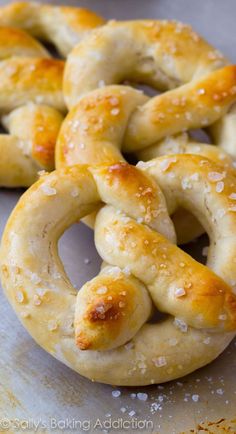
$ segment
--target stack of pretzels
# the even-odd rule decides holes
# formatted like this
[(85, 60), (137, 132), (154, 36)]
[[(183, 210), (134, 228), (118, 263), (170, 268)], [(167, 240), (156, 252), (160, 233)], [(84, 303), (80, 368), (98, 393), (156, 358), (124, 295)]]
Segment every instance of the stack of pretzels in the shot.
[[(2, 285), (9, 300), (26, 329), (44, 349), (79, 373), (95, 381), (118, 385), (144, 385), (164, 382), (181, 377), (211, 362), (225, 349), (236, 333), (236, 164), (236, 67), (188, 26), (174, 21), (147, 20), (106, 23), (92, 12), (77, 8), (49, 6), (31, 3), (14, 3), (0, 9), (0, 105), (3, 124), (10, 134), (0, 136), (1, 159), (0, 166), (0, 182), (3, 187), (31, 186), (22, 196), (9, 218), (2, 239), (0, 260)], [(57, 243), (64, 231), (79, 219), (93, 227), (96, 247), (103, 261), (100, 273), (78, 291), (72, 286), (58, 255)], [(204, 232), (208, 234), (210, 242), (206, 266), (198, 262), (177, 246), (192, 240)], [(35, 38), (52, 43), (59, 54), (67, 58), (65, 62), (51, 57), (50, 53)], [(150, 98), (130, 83), (144, 84), (163, 92)], [(194, 129), (204, 129), (212, 143), (197, 142), (190, 131)], [(157, 311), (166, 315), (155, 321)]]

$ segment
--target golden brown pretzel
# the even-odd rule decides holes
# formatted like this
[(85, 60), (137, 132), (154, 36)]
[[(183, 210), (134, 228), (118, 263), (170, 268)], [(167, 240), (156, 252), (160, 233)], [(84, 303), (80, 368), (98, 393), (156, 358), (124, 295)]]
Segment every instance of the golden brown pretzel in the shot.
[(87, 9), (68, 6), (58, 6), (47, 4), (42, 4), (32, 1), (26, 2), (16, 2), (0, 7), (0, 22), (2, 26), (7, 26), (24, 29), (35, 37), (45, 41), (53, 43), (61, 54), (66, 57), (75, 44), (81, 40), (87, 32), (98, 26), (102, 25), (104, 21), (102, 17)]
[(0, 185), (12, 187), (19, 186), (30, 186), (38, 177), (37, 172), (41, 169), (51, 170), (54, 166), (54, 150), (57, 136), (63, 117), (62, 112), (66, 111), (62, 93), (62, 76), (65, 62), (57, 59), (53, 59), (44, 47), (30, 36), (20, 29), (0, 28), (0, 106), (1, 122), (10, 134), (0, 134), (1, 161), (0, 166)]
[[(235, 285), (236, 277), (234, 263), (236, 248), (235, 232), (236, 228), (235, 185), (234, 179), (215, 163), (200, 156), (178, 155), (152, 160), (141, 170), (122, 162), (111, 165), (85, 166), (81, 165), (58, 170), (38, 181), (23, 195), (12, 214), (5, 229), (1, 250), (1, 279), (7, 296), (24, 325), (39, 344), (60, 360), (83, 375), (97, 381), (114, 384), (129, 385), (140, 385), (163, 382), (182, 376), (210, 362), (223, 350), (235, 334), (236, 324), (236, 297), (230, 285)], [(95, 227), (95, 242), (100, 255), (110, 265), (103, 269), (100, 275), (87, 284), (77, 293), (71, 284), (58, 256), (57, 241), (66, 228), (95, 209), (101, 200), (106, 206), (99, 211)], [(180, 204), (191, 209), (208, 231), (211, 241), (208, 264), (214, 271), (197, 262), (173, 244), (173, 228), (165, 203), (166, 198), (169, 211)], [(160, 310), (173, 316), (164, 321), (153, 324), (146, 323), (152, 311), (152, 303)], [(224, 187), (219, 193), (218, 182), (224, 182)], [(168, 237), (161, 235), (163, 229)], [(190, 188), (184, 189), (187, 181)], [(161, 191), (156, 181), (161, 183)]]
[[(54, 166), (54, 151), (57, 135), (66, 109), (62, 92), (62, 78), (64, 67), (64, 62), (57, 59), (52, 59), (47, 50), (31, 36), (19, 28), (0, 27), (0, 94), (0, 115), (7, 114), (2, 120), (2, 124), (8, 129), (9, 135), (0, 135), (0, 146), (2, 153), (2, 157), (0, 165), (0, 185), (13, 187), (18, 186), (30, 186), (38, 177), (38, 173), (40, 169), (52, 170)], [(55, 44), (60, 51), (66, 54), (71, 44), (76, 42), (90, 29), (101, 22), (100, 18), (86, 10), (74, 8), (63, 8), (24, 2), (26, 3), (16, 3), (0, 8), (0, 22), (3, 26), (9, 24), (24, 28), (29, 27), (29, 31), (37, 36)]]

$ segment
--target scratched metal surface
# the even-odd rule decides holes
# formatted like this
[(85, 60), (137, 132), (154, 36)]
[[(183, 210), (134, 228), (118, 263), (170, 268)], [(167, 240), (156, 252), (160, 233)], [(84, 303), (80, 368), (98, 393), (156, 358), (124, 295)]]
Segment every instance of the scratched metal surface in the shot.
[[(141, 388), (119, 388), (121, 395), (117, 398), (112, 397), (112, 387), (93, 383), (83, 378), (66, 367), (39, 348), (20, 324), (2, 293), (0, 294), (0, 418), (17, 419), (14, 423), (16, 428), (6, 420), (0, 427), (0, 432), (34, 432), (38, 423), (37, 432), (101, 432), (106, 429), (110, 432), (118, 433), (126, 431), (121, 428), (108, 428), (102, 424), (106, 421), (122, 418), (125, 422), (131, 420), (129, 413), (135, 411), (134, 418), (145, 423), (142, 432), (166, 434), (178, 433), (195, 428), (200, 422), (205, 421), (201, 427), (207, 430), (208, 422), (227, 418), (230, 427), (236, 422), (229, 422), (236, 418), (236, 389), (235, 385), (236, 363), (236, 343), (232, 343), (228, 349), (212, 364), (176, 382), (172, 382), (166, 385)], [(205, 37), (234, 61), (236, 61), (236, 29), (235, 24), (236, 4), (235, 0), (153, 0), (140, 1), (136, 0), (82, 0), (80, 1), (65, 1), (64, 3), (90, 7), (108, 18), (124, 19), (139, 18), (175, 18), (191, 24)], [(72, 280), (78, 287), (96, 274), (100, 262), (94, 248), (92, 232), (81, 225), (76, 225), (65, 234), (60, 245), (60, 251), (67, 270)], [(0, 189), (0, 228), (2, 233), (5, 223), (21, 192)], [(220, 421), (217, 426), (211, 425), (211, 432), (236, 432), (236, 427), (223, 431), (223, 426), (227, 426), (226, 421)], [(130, 393), (144, 392), (148, 394), (148, 398), (145, 402), (135, 398)], [(192, 400), (192, 395), (199, 395), (198, 403)], [(84, 258), (89, 258), (91, 262), (85, 265)], [(99, 418), (97, 431), (93, 426)], [(65, 426), (67, 418), (71, 425)], [(153, 422), (153, 427), (149, 424), (144, 420)], [(51, 3), (63, 3), (58, 0)], [(125, 432), (132, 432), (131, 427)], [(56, 428), (54, 419), (58, 420)], [(204, 432), (199, 428), (198, 432)]]

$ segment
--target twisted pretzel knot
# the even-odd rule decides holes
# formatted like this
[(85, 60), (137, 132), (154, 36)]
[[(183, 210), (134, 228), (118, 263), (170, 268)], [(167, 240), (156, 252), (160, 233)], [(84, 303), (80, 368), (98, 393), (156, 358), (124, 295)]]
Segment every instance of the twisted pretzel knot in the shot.
[[(62, 92), (62, 77), (65, 63), (61, 60), (52, 59), (48, 51), (29, 34), (20, 29), (8, 27), (0, 27), (0, 115), (7, 115), (2, 118), (2, 124), (6, 127), (10, 134), (0, 136), (0, 148), (2, 152), (2, 157), (0, 165), (0, 184), (6, 186), (29, 186), (37, 179), (37, 172), (41, 169), (52, 170), (54, 166), (54, 151), (57, 135), (66, 109)], [(1, 25), (14, 25), (18, 27), (27, 28), (32, 34), (55, 44), (58, 49), (66, 55), (74, 40), (74, 44), (93, 27), (101, 22), (100, 18), (86, 10), (73, 8), (63, 8), (24, 2), (26, 3), (16, 3), (0, 8), (0, 19)]]
[[(166, 136), (167, 124), (172, 134), (178, 133), (186, 124), (188, 128), (195, 126), (207, 115), (209, 125), (221, 118), (235, 101), (235, 66), (228, 66), (209, 73), (211, 59), (200, 64), (196, 79), (174, 90), (150, 100), (140, 92), (126, 86), (108, 86), (90, 93), (75, 105), (82, 95), (75, 91), (76, 101), (72, 101), (73, 107), (63, 124), (58, 140), (57, 161), (58, 170), (42, 178), (24, 194), (10, 217), (4, 233), (1, 251), (1, 278), (7, 295), (24, 324), (33, 336), (46, 350), (83, 375), (101, 382), (125, 385), (141, 385), (166, 381), (182, 376), (210, 362), (226, 347), (234, 335), (236, 327), (236, 297), (233, 291), (236, 280), (234, 263), (236, 258), (235, 245), (236, 206), (235, 177), (231, 162), (224, 154), (226, 162), (215, 152), (215, 158), (220, 164), (200, 155), (178, 155), (161, 157), (134, 167), (125, 162), (120, 150), (133, 151), (139, 150)], [(95, 241), (97, 249), (106, 265), (97, 277), (84, 285), (78, 293), (71, 284), (57, 253), (57, 241), (66, 228), (100, 207), (95, 222)], [(175, 245), (176, 235), (170, 216), (179, 206), (191, 211), (209, 233), (210, 243), (207, 267), (197, 262)], [(160, 114), (160, 107), (164, 108), (172, 107), (172, 115), (179, 114), (179, 127), (172, 126), (168, 117), (156, 127), (152, 120), (153, 112)], [(152, 314), (153, 307), (171, 316), (166, 320), (152, 324), (148, 322)], [(177, 81), (162, 75), (158, 82), (170, 85)], [(182, 116), (181, 106), (191, 110), (191, 117)], [(138, 113), (143, 113), (149, 131), (145, 130)], [(217, 111), (212, 109), (217, 94)], [(176, 95), (182, 102), (176, 108)], [(193, 110), (201, 102), (201, 111)], [(212, 62), (212, 69), (220, 67)], [(204, 88), (207, 92), (198, 91)]]
[[(83, 375), (98, 381), (115, 384), (134, 385), (163, 382), (184, 375), (214, 359), (225, 347), (233, 337), (236, 324), (235, 306), (236, 298), (230, 286), (236, 281), (234, 262), (236, 256), (235, 247), (235, 181), (230, 175), (224, 178), (225, 187), (221, 195), (215, 191), (216, 174), (223, 176), (222, 168), (215, 163), (199, 156), (179, 155), (171, 159), (169, 169), (162, 171), (167, 157), (152, 160), (143, 171), (125, 163), (117, 163), (113, 165), (86, 166), (80, 165), (56, 171), (38, 181), (23, 195), (10, 218), (3, 237), (1, 253), (1, 278), (8, 297), (26, 327), (39, 344), (56, 357)], [(95, 242), (100, 255), (108, 264), (96, 278), (89, 282), (77, 293), (70, 282), (57, 253), (57, 241), (66, 228), (95, 209), (101, 200), (107, 205), (98, 212), (95, 228)], [(182, 204), (193, 211), (208, 231), (211, 241), (208, 264), (215, 272), (197, 262), (173, 244), (174, 232), (173, 225), (168, 215), (165, 198), (169, 208)], [(152, 304), (162, 311), (175, 316), (155, 324), (146, 323), (152, 312)], [(192, 188), (183, 191), (182, 185), (185, 175), (191, 179)], [(74, 333), (74, 326), (76, 335), (76, 347)]]

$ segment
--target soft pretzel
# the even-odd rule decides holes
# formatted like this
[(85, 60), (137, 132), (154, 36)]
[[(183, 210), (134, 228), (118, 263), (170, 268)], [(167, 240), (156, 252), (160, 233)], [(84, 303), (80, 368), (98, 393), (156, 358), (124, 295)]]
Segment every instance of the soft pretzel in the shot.
[(0, 106), (1, 122), (10, 134), (0, 134), (1, 161), (0, 166), (0, 185), (9, 187), (28, 186), (38, 178), (37, 172), (42, 169), (52, 170), (54, 166), (54, 150), (57, 137), (63, 118), (61, 112), (65, 112), (65, 106), (62, 91), (62, 78), (64, 67), (64, 62), (57, 59), (52, 59), (46, 49), (29, 35), (20, 29), (0, 28)]
[[(218, 117), (215, 125), (214, 114), (219, 108), (222, 98), (227, 90), (217, 86), (214, 93), (215, 81), (203, 80), (201, 87), (195, 89), (194, 81), (227, 64), (228, 60), (197, 34), (193, 31), (191, 27), (175, 21), (140, 20), (124, 22), (111, 21), (101, 28), (94, 31), (73, 49), (69, 56), (64, 75), (64, 95), (68, 107), (72, 107), (84, 95), (100, 86), (116, 84), (126, 80), (148, 84), (160, 90), (168, 90), (179, 87), (176, 91), (168, 93), (159, 98), (153, 99), (147, 112), (137, 114), (131, 125), (128, 139), (130, 144), (135, 140), (133, 147), (137, 147), (137, 140), (147, 147), (166, 136), (192, 127), (197, 119), (199, 113), (202, 127), (210, 126), (209, 131), (215, 144), (220, 146), (233, 156), (236, 157), (235, 128), (235, 107), (227, 106), (228, 115)], [(200, 98), (195, 95), (193, 91), (198, 91)], [(148, 138), (143, 132), (148, 132)]]
[(27, 29), (31, 34), (54, 44), (60, 53), (66, 55), (73, 45), (95, 26), (102, 24), (102, 19), (90, 11), (83, 9), (59, 7), (30, 2), (18, 2), (0, 8), (0, 22), (2, 26), (12, 25), (16, 27), (0, 27), (0, 114), (5, 115), (1, 122), (7, 129), (10, 135), (0, 135), (0, 148), (2, 152), (2, 157), (0, 165), (0, 185), (12, 187), (19, 186), (30, 186), (38, 177), (39, 169), (52, 170), (54, 166), (54, 151), (57, 135), (66, 109), (62, 92), (62, 79), (64, 67), (64, 61), (57, 59), (52, 59), (50, 54), (40, 43), (27, 33), (19, 28)]
[[(235, 334), (236, 324), (236, 297), (230, 285), (235, 285), (236, 277), (234, 263), (236, 244), (235, 179), (214, 162), (200, 156), (178, 155), (154, 159), (138, 169), (123, 162), (108, 165), (88, 166), (80, 165), (58, 170), (40, 179), (21, 198), (10, 218), (4, 232), (1, 250), (1, 278), (7, 296), (24, 325), (38, 343), (58, 359), (83, 375), (96, 381), (124, 385), (140, 385), (163, 382), (182, 376), (210, 362), (225, 348)], [(95, 226), (95, 243), (101, 256), (108, 264), (97, 277), (87, 284), (77, 293), (71, 284), (58, 256), (57, 243), (60, 236), (74, 222), (96, 209), (100, 201), (108, 205), (99, 210)], [(208, 265), (211, 269), (197, 262), (173, 243), (173, 225), (168, 215), (179, 204), (191, 210), (202, 223), (209, 234), (211, 243), (208, 258)], [(154, 324), (147, 323), (152, 311), (152, 303), (160, 310), (171, 315), (168, 319)]]
[(56, 6), (29, 1), (30, 2), (16, 2), (0, 7), (0, 22), (2, 26), (7, 26), (24, 29), (35, 37), (49, 42), (53, 43), (61, 54), (66, 57), (75, 44), (83, 38), (85, 34), (94, 28), (103, 24), (104, 20), (99, 16), (93, 12), (87, 9), (68, 6)]
[[(110, 164), (119, 161), (124, 161), (121, 151), (126, 152), (135, 152), (143, 146), (143, 150), (139, 151), (138, 155), (146, 150), (145, 144), (149, 142), (147, 137), (144, 146), (140, 136), (140, 143), (136, 134), (136, 142), (129, 141), (129, 132), (133, 131), (131, 126), (133, 121), (139, 113), (148, 112), (150, 106), (156, 98), (162, 98), (166, 95), (150, 99), (139, 91), (129, 87), (120, 85), (118, 86), (108, 86), (92, 92), (80, 100), (78, 104), (72, 108), (63, 123), (58, 137), (56, 149), (56, 166), (60, 167), (77, 163), (97, 164), (104, 163)], [(234, 74), (235, 66), (227, 66), (195, 82), (192, 86), (195, 90), (196, 100), (201, 97), (196, 90), (201, 87), (203, 81), (211, 84), (214, 79), (215, 92), (220, 83), (224, 83), (228, 95), (221, 102), (220, 110), (212, 114), (209, 108), (209, 117), (221, 116), (236, 99), (236, 95), (231, 91), (235, 86)], [(179, 243), (187, 242), (202, 233), (202, 227), (188, 214), (183, 220), (183, 212), (177, 211), (174, 218)], [(203, 144), (199, 147), (204, 150), (203, 155), (210, 157), (214, 156), (215, 160), (224, 165), (224, 168), (233, 167), (230, 157), (219, 148), (213, 147), (210, 153), (209, 146), (205, 148)], [(195, 126), (201, 125), (201, 115), (204, 119), (204, 113), (200, 112), (194, 118)], [(185, 222), (185, 230), (183, 230), (183, 222)], [(192, 111), (196, 110), (192, 104)], [(94, 221), (90, 219), (89, 225)]]

